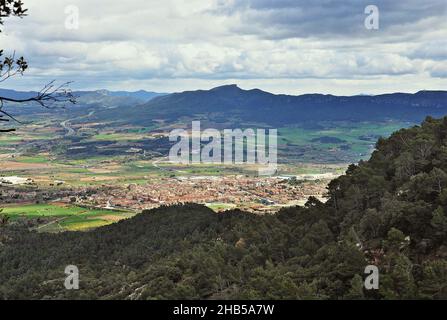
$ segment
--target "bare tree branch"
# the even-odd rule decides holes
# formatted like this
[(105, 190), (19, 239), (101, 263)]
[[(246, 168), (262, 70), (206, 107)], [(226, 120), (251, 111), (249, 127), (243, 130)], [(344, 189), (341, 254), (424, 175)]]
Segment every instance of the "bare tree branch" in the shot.
[[(56, 103), (61, 107), (65, 107), (64, 105), (65, 103), (76, 104), (76, 98), (73, 93), (71, 89), (68, 87), (72, 82), (67, 82), (57, 86), (54, 84), (54, 80), (44, 86), (42, 90), (38, 92), (36, 96), (31, 97), (22, 99), (11, 98), (5, 97), (0, 96), (0, 121), (8, 121), (11, 119), (18, 123), (22, 123), (11, 115), (3, 109), (6, 102), (17, 103), (33, 103), (33, 102), (37, 103), (43, 107), (49, 109)], [(15, 131), (15, 129), (3, 129), (5, 130), (0, 130), (0, 132), (8, 132)], [(8, 118), (4, 118), (5, 115)]]
[(66, 82), (61, 85), (57, 86), (54, 85), (54, 81), (51, 81), (39, 92), (33, 97), (23, 99), (19, 99), (4, 97), (0, 97), (0, 113), (4, 102), (24, 103), (29, 102), (35, 102), (46, 108), (50, 108), (54, 103), (67, 103), (76, 104), (76, 98), (68, 87), (71, 82)]
[[(20, 123), (17, 119), (3, 109), (5, 102), (20, 103), (35, 102), (45, 108), (50, 108), (57, 103), (58, 105), (66, 103), (76, 104), (76, 99), (72, 92), (68, 87), (71, 82), (66, 82), (56, 87), (54, 80), (44, 86), (42, 90), (38, 92), (36, 96), (23, 99), (19, 99), (0, 96), (0, 122), (8, 122), (10, 119)], [(4, 51), (0, 49), (0, 83), (1, 83), (17, 75), (22, 75), (28, 69), (28, 65), (23, 57), (16, 59), (15, 50), (12, 55), (4, 55)], [(20, 0), (0, 0), (0, 26), (3, 26), (3, 19), (13, 16), (21, 18), (27, 15), (27, 9), (23, 9), (24, 3)], [(16, 129), (2, 129), (0, 132), (10, 132)]]

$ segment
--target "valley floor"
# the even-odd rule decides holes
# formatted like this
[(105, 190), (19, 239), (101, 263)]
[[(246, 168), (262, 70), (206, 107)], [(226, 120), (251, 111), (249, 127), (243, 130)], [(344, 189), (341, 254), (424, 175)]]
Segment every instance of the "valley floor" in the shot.
[[(170, 146), (162, 125), (147, 128), (123, 127), (116, 129), (101, 123), (89, 122), (92, 112), (88, 115), (68, 120), (50, 118), (22, 126), (18, 132), (0, 136), (0, 207), (6, 207), (4, 213), (19, 212), (12, 217), (42, 218), (39, 227), (39, 231), (85, 230), (127, 218), (129, 214), (165, 205), (188, 203), (201, 203), (218, 212), (236, 208), (260, 214), (273, 213), (284, 207), (303, 205), (311, 195), (325, 202), (326, 187), (329, 181), (343, 174), (351, 160), (366, 157), (371, 151), (378, 134), (385, 135), (390, 131), (408, 124), (390, 122), (382, 124), (363, 123), (355, 124), (343, 123), (334, 128), (329, 124), (320, 124), (321, 129), (280, 128), (279, 165), (277, 175), (270, 177), (257, 176), (257, 166), (237, 165), (174, 165), (166, 161), (166, 154)], [(49, 206), (42, 214), (26, 205)], [(87, 208), (88, 215), (83, 210), (66, 213), (67, 208)]]

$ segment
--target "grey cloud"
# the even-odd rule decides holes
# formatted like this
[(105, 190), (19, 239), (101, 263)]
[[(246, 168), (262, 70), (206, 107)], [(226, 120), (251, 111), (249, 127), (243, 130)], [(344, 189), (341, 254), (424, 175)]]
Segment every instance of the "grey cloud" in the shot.
[(436, 18), (440, 23), (446, 19), (447, 2), (443, 0), (434, 0), (420, 1), (416, 0), (400, 1), (377, 0), (373, 1), (356, 0), (338, 1), (325, 0), (321, 1), (285, 0), (276, 1), (262, 0), (236, 0), (232, 1), (221, 1), (216, 7), (214, 12), (218, 15), (239, 16), (241, 24), (234, 27), (234, 31), (250, 34), (255, 34), (263, 38), (276, 39), (299, 37), (318, 37), (327, 36), (346, 37), (372, 35), (364, 26), (365, 13), (364, 8), (371, 3), (379, 7), (380, 14), (380, 31), (374, 34), (380, 37), (388, 31), (393, 31), (393, 27), (413, 24), (428, 18)]
[(428, 59), (438, 61), (447, 60), (447, 39), (439, 39), (439, 40), (422, 44), (415, 49), (408, 53), (408, 57), (415, 59)]
[(430, 69), (430, 74), (432, 77), (441, 78), (447, 78), (447, 64), (444, 62), (436, 62)]

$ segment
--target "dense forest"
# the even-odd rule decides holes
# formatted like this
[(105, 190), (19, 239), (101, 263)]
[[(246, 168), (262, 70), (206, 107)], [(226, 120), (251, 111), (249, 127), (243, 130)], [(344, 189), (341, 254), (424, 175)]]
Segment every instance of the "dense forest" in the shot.
[[(42, 234), (30, 231), (21, 223), (11, 223), (1, 228), (0, 239), (0, 299), (38, 299), (299, 299), (447, 299), (447, 118), (438, 120), (428, 117), (421, 126), (400, 130), (387, 139), (380, 139), (370, 160), (351, 165), (345, 175), (329, 183), (327, 204), (311, 198), (305, 206), (285, 209), (275, 215), (259, 216), (238, 211), (217, 214), (203, 206), (191, 204), (160, 208), (139, 214), (134, 218), (88, 232), (69, 232), (57, 234)], [(64, 286), (64, 270), (66, 265), (77, 265), (80, 271), (80, 290), (66, 290)], [(365, 267), (370, 264), (377, 265), (380, 271), (379, 290), (366, 290), (363, 285)]]

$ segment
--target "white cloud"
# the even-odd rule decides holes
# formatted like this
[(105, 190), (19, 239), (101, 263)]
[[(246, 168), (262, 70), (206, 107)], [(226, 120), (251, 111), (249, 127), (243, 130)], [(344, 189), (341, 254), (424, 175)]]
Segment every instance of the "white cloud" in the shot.
[[(245, 0), (219, 1), (193, 0), (133, 0), (123, 1), (101, 0), (92, 1), (84, 0), (25, 0), (30, 15), (22, 19), (8, 19), (0, 36), (3, 49), (14, 49), (28, 58), (31, 68), (23, 79), (7, 82), (5, 86), (21, 88), (35, 88), (52, 79), (74, 80), (77, 88), (146, 89), (164, 91), (177, 91), (187, 89), (206, 88), (225, 83), (238, 83), (249, 86), (257, 86), (277, 92), (303, 93), (303, 88), (311, 92), (350, 94), (363, 92), (414, 91), (421, 89), (446, 89), (446, 62), (445, 42), (447, 25), (441, 9), (444, 0), (432, 0), (422, 4), (412, 0), (404, 4), (378, 1), (382, 19), (380, 31), (368, 32), (363, 27), (363, 5), (357, 1), (345, 2), (342, 6), (332, 1), (319, 1), (309, 2), (285, 0), (272, 1), (262, 0), (255, 1)], [(65, 30), (65, 6), (78, 5), (80, 12), (80, 30)]]

